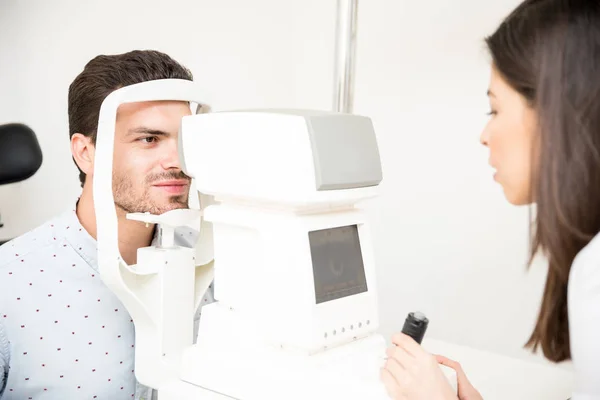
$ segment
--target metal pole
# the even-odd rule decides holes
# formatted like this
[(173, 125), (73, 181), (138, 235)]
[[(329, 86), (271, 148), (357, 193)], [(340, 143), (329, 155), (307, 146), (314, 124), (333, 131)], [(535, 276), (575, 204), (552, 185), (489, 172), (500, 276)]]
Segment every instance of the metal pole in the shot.
[(357, 19), (358, 0), (337, 0), (336, 34), (335, 51), (334, 81), (333, 104), (333, 110), (337, 112), (352, 113), (353, 108), (355, 63), (356, 49)]

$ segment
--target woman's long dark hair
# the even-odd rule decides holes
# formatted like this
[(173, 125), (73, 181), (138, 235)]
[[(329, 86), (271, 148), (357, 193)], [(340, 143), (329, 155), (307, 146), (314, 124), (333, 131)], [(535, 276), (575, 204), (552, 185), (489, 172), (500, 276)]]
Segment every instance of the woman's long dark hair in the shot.
[(527, 99), (538, 115), (538, 136), (533, 150), (532, 191), (537, 209), (532, 231), (531, 261), (539, 251), (549, 260), (549, 268), (540, 310), (535, 327), (526, 345), (535, 351), (540, 345), (547, 360), (558, 362), (570, 359), (569, 324), (567, 309), (567, 290), (570, 268), (576, 256), (600, 230), (600, 0), (526, 0), (512, 12), (486, 41), (495, 67), (507, 82), (511, 86)]

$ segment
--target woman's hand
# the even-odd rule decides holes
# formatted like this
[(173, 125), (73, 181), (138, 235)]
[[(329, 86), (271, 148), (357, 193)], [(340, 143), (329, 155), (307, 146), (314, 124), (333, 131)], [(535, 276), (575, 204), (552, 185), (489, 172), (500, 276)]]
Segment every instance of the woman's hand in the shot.
[(446, 366), (451, 368), (455, 370), (457, 376), (458, 392), (458, 396), (460, 400), (484, 400), (480, 394), (473, 386), (467, 378), (465, 373), (459, 363), (442, 356), (436, 355), (436, 359), (438, 363)]
[(381, 372), (381, 378), (389, 395), (395, 400), (456, 400), (457, 397), (440, 367), (436, 357), (426, 352), (420, 345), (407, 335), (400, 333), (393, 336), (392, 341), (395, 345), (386, 350), (388, 358)]

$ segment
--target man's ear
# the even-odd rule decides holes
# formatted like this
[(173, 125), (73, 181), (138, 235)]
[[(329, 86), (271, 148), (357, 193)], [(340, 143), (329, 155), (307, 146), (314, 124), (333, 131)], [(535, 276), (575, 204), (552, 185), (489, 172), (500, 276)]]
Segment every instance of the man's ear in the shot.
[(70, 143), (72, 155), (79, 168), (88, 176), (93, 175), (94, 158), (95, 152), (95, 147), (92, 142), (91, 138), (79, 133), (76, 133), (72, 135)]

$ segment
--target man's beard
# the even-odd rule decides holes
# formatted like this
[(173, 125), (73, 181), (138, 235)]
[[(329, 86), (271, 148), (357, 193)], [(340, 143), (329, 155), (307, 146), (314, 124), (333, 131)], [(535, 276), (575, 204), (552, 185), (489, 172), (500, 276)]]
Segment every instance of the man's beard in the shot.
[(113, 191), (115, 199), (115, 205), (127, 213), (143, 213), (148, 212), (155, 215), (159, 215), (174, 209), (188, 208), (188, 194), (178, 195), (169, 197), (166, 204), (157, 204), (151, 200), (149, 190), (152, 183), (164, 180), (180, 179), (190, 180), (190, 178), (181, 171), (179, 172), (169, 172), (161, 174), (148, 175), (144, 180), (143, 189), (143, 193), (136, 193), (132, 181), (124, 177), (113, 174)]

